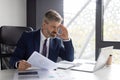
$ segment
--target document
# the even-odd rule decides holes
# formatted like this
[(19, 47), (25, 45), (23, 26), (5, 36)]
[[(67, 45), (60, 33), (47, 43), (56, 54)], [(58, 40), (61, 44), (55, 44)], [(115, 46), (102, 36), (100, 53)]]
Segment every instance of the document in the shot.
[(59, 69), (72, 69), (70, 68), (83, 64), (81, 63), (71, 62), (67, 61), (63, 60), (65, 61), (61, 61), (57, 63)]
[(57, 63), (59, 69), (70, 69), (70, 68), (75, 66), (76, 65), (72, 62), (66, 61), (61, 61)]
[(31, 67), (36, 67), (42, 69), (50, 70), (57, 69), (57, 64), (46, 57), (45, 57), (36, 51), (34, 51), (27, 61), (28, 62), (33, 66)]

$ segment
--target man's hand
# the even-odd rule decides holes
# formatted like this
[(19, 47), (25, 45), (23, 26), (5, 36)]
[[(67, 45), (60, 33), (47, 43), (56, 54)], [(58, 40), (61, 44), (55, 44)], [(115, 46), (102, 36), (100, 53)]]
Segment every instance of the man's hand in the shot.
[(57, 37), (59, 37), (64, 40), (69, 40), (68, 35), (68, 31), (66, 27), (62, 24), (59, 24), (61, 25), (57, 28), (61, 29), (61, 33), (57, 35), (59, 36)]
[(19, 71), (23, 71), (30, 67), (31, 67), (31, 63), (30, 65), (27, 61), (23, 60), (20, 60), (22, 61), (19, 61), (18, 68)]

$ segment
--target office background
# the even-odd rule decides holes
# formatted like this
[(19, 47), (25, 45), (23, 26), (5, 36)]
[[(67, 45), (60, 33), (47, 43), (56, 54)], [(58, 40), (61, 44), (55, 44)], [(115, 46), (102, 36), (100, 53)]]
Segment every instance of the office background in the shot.
[(13, 25), (20, 26), (28, 26), (35, 27), (39, 28), (41, 25), (40, 26), (42, 18), (42, 17), (47, 10), (50, 9), (55, 9), (57, 11), (63, 16), (63, 0), (58, 1), (54, 0), (50, 1), (46, 0), (0, 0), (0, 13), (1, 11), (0, 16), (0, 26), (5, 25), (11, 25), (15, 26)]
[[(119, 6), (118, 5), (120, 2), (119, 0), (113, 1), (115, 0), (83, 0), (85, 1), (79, 0), (72, 0), (71, 4), (69, 0), (50, 0), (52, 1), (46, 0), (0, 0), (0, 26), (6, 25), (15, 26), (30, 26), (34, 28), (39, 29), (41, 24), (41, 21), (42, 17), (46, 10), (50, 9), (54, 9), (56, 10), (65, 18), (64, 23), (68, 28), (72, 37), (75, 48), (75, 54), (79, 54), (75, 56), (77, 57), (84, 58), (88, 58), (93, 57), (91, 58), (96, 60), (99, 54), (100, 48), (107, 46), (113, 45), (118, 51), (116, 56), (116, 51), (115, 53), (116, 57), (115, 55), (114, 59), (118, 59), (116, 63), (120, 63), (119, 58), (118, 60), (119, 54), (119, 49), (120, 47), (119, 38), (115, 39), (108, 38), (106, 34), (104, 33), (109, 33), (109, 30), (108, 32), (104, 31), (108, 29), (107, 28), (105, 24), (107, 24), (105, 20), (108, 20), (104, 18), (103, 13), (104, 11), (106, 16), (108, 14), (107, 10), (111, 9), (112, 13), (116, 14), (115, 13), (115, 12), (119, 14)], [(112, 27), (113, 28), (109, 27), (114, 30), (113, 27), (116, 27), (118, 31), (111, 31), (113, 32), (117, 32), (118, 36), (119, 34), (119, 28), (116, 26), (119, 26), (119, 24), (117, 25), (112, 25)], [(113, 17), (113, 18), (109, 20), (113, 20), (114, 19), (114, 24), (116, 24), (115, 22), (118, 21), (119, 21), (119, 15), (117, 17)], [(66, 8), (67, 6), (69, 10), (68, 11), (69, 13), (72, 9), (73, 10), (72, 12), (68, 14), (67, 12), (67, 8)], [(77, 28), (73, 31), (73, 27), (76, 28), (74, 27), (79, 27), (79, 29)], [(86, 21), (83, 21), (83, 24), (80, 23), (82, 23), (82, 19), (86, 19)], [(113, 14), (109, 14), (112, 15), (106, 18), (112, 17)], [(94, 31), (94, 33), (92, 33), (92, 38), (91, 36), (91, 32)], [(94, 7), (90, 7), (91, 4)], [(74, 6), (74, 8), (71, 8), (71, 6)], [(111, 26), (111, 25), (107, 25), (108, 27)], [(89, 55), (89, 56), (86, 57), (85, 55)], [(75, 11), (74, 11), (75, 9), (79, 9)], [(83, 36), (87, 36), (88, 37), (83, 37)], [(78, 41), (80, 42), (76, 42), (76, 40)], [(82, 57), (80, 56), (82, 53)], [(113, 36), (116, 35), (115, 33)], [(87, 26), (85, 25), (86, 23), (87, 25)], [(92, 53), (90, 54), (88, 52)], [(92, 54), (93, 54), (92, 57), (91, 55)], [(112, 9), (111, 7), (112, 4)], [(79, 33), (74, 33), (77, 32)], [(114, 5), (114, 9), (113, 7)]]
[(26, 26), (26, 0), (0, 0), (0, 26), (5, 25), (15, 25), (22, 26)]

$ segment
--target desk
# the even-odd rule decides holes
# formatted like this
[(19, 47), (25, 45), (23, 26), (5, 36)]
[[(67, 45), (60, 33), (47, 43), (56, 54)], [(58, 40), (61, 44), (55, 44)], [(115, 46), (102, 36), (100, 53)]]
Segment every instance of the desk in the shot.
[[(59, 69), (54, 72), (58, 73), (59, 77), (58, 77), (55, 79), (52, 77), (54, 76), (48, 76), (52, 78), (50, 79), (46, 79), (46, 77), (41, 79), (41, 76), (40, 79), (37, 80), (66, 80), (70, 79), (68, 80), (116, 80), (120, 78), (120, 65), (112, 65), (109, 67), (107, 67), (97, 71), (93, 73), (84, 72), (78, 71), (67, 70), (63, 70)], [(1, 70), (0, 73), (0, 80), (13, 80), (14, 76), (14, 75), (17, 70)]]

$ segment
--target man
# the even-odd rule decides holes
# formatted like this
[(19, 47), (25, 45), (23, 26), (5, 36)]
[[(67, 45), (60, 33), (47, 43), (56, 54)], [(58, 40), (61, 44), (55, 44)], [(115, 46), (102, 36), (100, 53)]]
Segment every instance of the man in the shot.
[[(25, 70), (30, 67), (31, 67), (31, 64), (27, 62), (27, 60), (31, 55), (34, 51), (36, 51), (40, 53), (41, 54), (43, 54), (43, 48), (44, 50), (43, 44), (44, 46), (44, 42), (47, 38), (46, 46), (47, 44), (47, 47), (46, 52), (47, 50), (45, 57), (46, 57), (55, 62), (56, 62), (58, 57), (60, 57), (64, 60), (73, 61), (74, 59), (74, 50), (71, 39), (69, 38), (67, 29), (61, 24), (62, 20), (62, 18), (59, 13), (54, 10), (49, 10), (49, 11), (45, 13), (42, 24), (41, 29), (36, 31), (30, 32), (24, 32), (19, 40), (17, 44), (17, 46), (13, 55), (11, 56), (10, 63), (13, 67), (18, 69), (19, 70)], [(60, 31), (57, 30), (61, 29), (60, 30)]]

